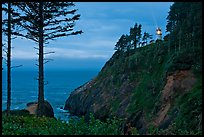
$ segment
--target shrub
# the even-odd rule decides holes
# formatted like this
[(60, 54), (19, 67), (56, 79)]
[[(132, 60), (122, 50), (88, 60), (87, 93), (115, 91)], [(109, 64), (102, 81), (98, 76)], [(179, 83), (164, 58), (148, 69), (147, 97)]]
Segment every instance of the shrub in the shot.
[(90, 120), (86, 123), (84, 117), (79, 118), (78, 120), (74, 119), (71, 119), (67, 122), (62, 121), (58, 119), (59, 120), (57, 120), (53, 118), (44, 117), (28, 116), (14, 116), (16, 115), (7, 116), (3, 113), (2, 120), (2, 135), (120, 135), (124, 132), (121, 128), (121, 123), (123, 122), (119, 119), (115, 117), (111, 119), (108, 119), (104, 122), (94, 118), (93, 114), (90, 114)]

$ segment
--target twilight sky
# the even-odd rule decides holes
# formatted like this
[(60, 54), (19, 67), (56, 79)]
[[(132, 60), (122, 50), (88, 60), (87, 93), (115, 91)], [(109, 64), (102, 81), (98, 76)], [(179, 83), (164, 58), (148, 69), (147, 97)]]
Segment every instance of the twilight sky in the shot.
[[(77, 13), (81, 14), (80, 20), (76, 23), (75, 30), (82, 30), (84, 33), (80, 35), (66, 37), (58, 39), (54, 41), (50, 41), (50, 44), (45, 48), (45, 52), (53, 51), (56, 53), (45, 56), (46, 58), (50, 58), (55, 60), (45, 64), (45, 69), (96, 69), (100, 70), (108, 59), (113, 55), (114, 51), (114, 47), (116, 43), (122, 34), (129, 34), (130, 27), (133, 27), (135, 23), (142, 24), (142, 32), (146, 31), (147, 32), (153, 35), (154, 40), (155, 38), (155, 31), (157, 26), (161, 27), (164, 36), (165, 36), (166, 26), (166, 19), (170, 6), (174, 3), (170, 2), (75, 2), (75, 8), (79, 9)], [(36, 61), (38, 57), (36, 53), (38, 52), (33, 48), (37, 46), (34, 42), (25, 39), (17, 38), (12, 41), (13, 48), (12, 51), (12, 65), (24, 65), (18, 70), (27, 69), (31, 69), (37, 70)], [(4, 36), (3, 41), (7, 39)], [(5, 63), (3, 63), (3, 67), (5, 68)]]

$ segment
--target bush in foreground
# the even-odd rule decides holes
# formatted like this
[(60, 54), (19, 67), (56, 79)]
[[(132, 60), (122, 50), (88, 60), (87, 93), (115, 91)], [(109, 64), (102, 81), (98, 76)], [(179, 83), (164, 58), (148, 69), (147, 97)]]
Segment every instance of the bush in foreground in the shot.
[[(90, 118), (88, 122), (85, 122), (85, 118), (83, 117), (82, 117), (78, 119), (70, 119), (68, 122), (62, 121), (59, 119), (52, 118), (46, 117), (37, 117), (33, 115), (24, 115), (22, 116), (18, 115), (14, 115), (6, 116), (6, 114), (2, 114), (2, 135), (123, 135), (128, 133), (124, 133), (123, 121), (122, 120), (115, 117), (111, 119), (108, 119), (104, 122), (100, 121), (99, 119), (95, 119), (92, 114), (90, 114)], [(190, 132), (186, 130), (180, 129), (179, 129), (173, 124), (170, 128), (163, 130), (158, 130), (158, 128), (154, 127), (153, 127), (149, 129), (147, 134), (150, 135), (201, 135), (203, 131), (194, 131)], [(138, 131), (135, 127), (130, 127), (128, 135), (139, 135)]]
[(53, 118), (44, 117), (28, 116), (18, 116), (10, 115), (12, 116), (7, 116), (3, 113), (2, 120), (2, 135), (120, 135), (124, 133), (121, 129), (121, 120), (117, 119), (118, 118), (109, 119), (108, 118), (106, 122), (102, 122), (99, 120), (94, 118), (93, 115), (90, 115), (90, 119), (89, 122), (85, 122), (84, 116), (78, 120), (74, 119), (70, 119), (67, 123), (58, 119), (59, 120), (57, 120)]

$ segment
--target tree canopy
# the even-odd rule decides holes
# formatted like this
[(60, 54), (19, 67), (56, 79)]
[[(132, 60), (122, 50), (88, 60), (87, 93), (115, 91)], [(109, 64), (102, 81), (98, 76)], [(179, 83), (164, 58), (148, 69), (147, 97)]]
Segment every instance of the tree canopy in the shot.
[(188, 47), (189, 48), (197, 46), (202, 45), (202, 6), (201, 2), (175, 2), (170, 8), (170, 10), (167, 19), (166, 31), (170, 33), (169, 37), (170, 39), (171, 47), (174, 46), (175, 50), (179, 50), (183, 47), (184, 48)]
[[(73, 2), (43, 2), (42, 12), (43, 24), (42, 22), (43, 32), (43, 42), (46, 43), (50, 40), (54, 40), (59, 37), (63, 37), (65, 36), (81, 34), (82, 32), (81, 30), (77, 31), (74, 31), (75, 22), (80, 19), (80, 14), (76, 14), (77, 9), (73, 9), (74, 5), (75, 6)], [(39, 2), (18, 2), (14, 3), (17, 5), (19, 11), (21, 11), (20, 17), (21, 21), (17, 24), (26, 30), (27, 33), (16, 33), (16, 35), (24, 37), (28, 39), (30, 39), (36, 42), (39, 42), (39, 28), (41, 24), (40, 22), (41, 18), (40, 15)]]

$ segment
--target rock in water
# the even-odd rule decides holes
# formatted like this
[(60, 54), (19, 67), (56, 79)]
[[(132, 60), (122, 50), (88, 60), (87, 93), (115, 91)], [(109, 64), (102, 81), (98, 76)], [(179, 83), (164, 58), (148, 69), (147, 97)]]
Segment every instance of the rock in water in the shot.
[[(45, 109), (43, 112), (43, 115), (47, 117), (54, 117), (54, 112), (52, 107), (48, 101), (44, 101)], [(28, 110), (30, 114), (32, 114), (36, 115), (37, 114), (37, 110), (38, 104), (37, 102), (30, 102), (26, 104), (28, 105), (27, 106), (26, 110)]]

